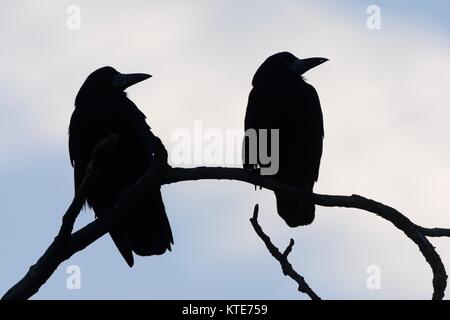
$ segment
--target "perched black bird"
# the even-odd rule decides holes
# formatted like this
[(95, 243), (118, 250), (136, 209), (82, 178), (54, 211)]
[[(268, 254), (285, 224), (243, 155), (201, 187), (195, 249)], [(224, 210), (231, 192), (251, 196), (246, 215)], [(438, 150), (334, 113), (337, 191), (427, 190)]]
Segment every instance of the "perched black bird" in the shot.
[[(97, 217), (107, 214), (123, 191), (129, 187), (141, 177), (154, 159), (155, 145), (155, 138), (146, 122), (146, 117), (126, 95), (124, 90), (130, 86), (151, 77), (146, 74), (121, 74), (111, 67), (102, 67), (88, 76), (78, 93), (75, 102), (75, 110), (72, 115), (69, 130), (69, 149), (71, 162), (74, 168), (75, 190), (77, 190), (83, 179), (94, 148), (102, 140), (112, 134), (118, 134), (118, 149), (114, 156), (107, 160), (95, 184), (89, 190), (87, 196), (87, 204), (92, 207)], [(173, 241), (171, 230), (159, 188), (148, 194), (146, 199), (136, 204), (133, 210), (127, 214), (126, 219), (119, 225), (110, 230), (110, 234), (120, 252), (131, 268), (134, 261), (132, 252), (143, 256), (163, 254), (167, 249), (171, 250), (171, 245)]]
[[(245, 130), (252, 129), (279, 129), (279, 168), (274, 177), (286, 183), (312, 192), (314, 184), (318, 179), (324, 133), (322, 113), (318, 95), (314, 87), (304, 81), (302, 76), (306, 71), (327, 61), (325, 58), (319, 58), (299, 59), (290, 53), (286, 52), (281, 52), (267, 58), (254, 75), (245, 118)], [(315, 208), (313, 204), (304, 204), (286, 197), (279, 193), (275, 192), (277, 203), (277, 211), (290, 227), (310, 224), (314, 219)], [(244, 159), (244, 168), (250, 169), (255, 166)], [(258, 155), (258, 166), (264, 166)], [(250, 151), (247, 144), (245, 151)], [(256, 137), (261, 140), (261, 134)]]

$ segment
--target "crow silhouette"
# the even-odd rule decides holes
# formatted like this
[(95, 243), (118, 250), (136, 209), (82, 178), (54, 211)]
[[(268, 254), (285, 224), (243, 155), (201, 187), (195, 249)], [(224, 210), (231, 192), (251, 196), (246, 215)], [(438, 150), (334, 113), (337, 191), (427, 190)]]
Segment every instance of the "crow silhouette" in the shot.
[[(257, 164), (250, 163), (247, 156), (244, 160), (244, 168), (251, 169), (257, 166), (261, 167), (265, 165), (260, 159), (259, 151), (261, 136), (259, 129), (279, 129), (279, 168), (274, 177), (284, 182), (311, 192), (318, 177), (324, 137), (323, 118), (319, 98), (315, 89), (303, 79), (302, 75), (310, 69), (327, 61), (325, 58), (319, 58), (299, 59), (289, 52), (281, 52), (268, 57), (255, 73), (252, 83), (253, 87), (249, 95), (245, 119), (245, 130), (252, 129), (257, 131), (258, 145), (254, 150), (258, 150)], [(277, 203), (277, 211), (290, 227), (309, 224), (314, 220), (315, 208), (313, 204), (298, 202), (279, 193), (275, 192)], [(248, 141), (244, 140), (245, 155), (250, 151)], [(268, 144), (270, 149), (270, 138)]]
[[(78, 93), (75, 102), (75, 109), (70, 120), (69, 133), (69, 149), (71, 162), (74, 169), (75, 190), (77, 190), (83, 179), (94, 148), (102, 140), (112, 134), (118, 134), (118, 151), (104, 163), (100, 175), (89, 189), (87, 195), (87, 204), (93, 208), (96, 216), (100, 217), (108, 213), (123, 192), (142, 176), (155, 158), (155, 138), (146, 122), (146, 117), (127, 96), (124, 90), (130, 86), (151, 77), (146, 74), (121, 74), (111, 67), (104, 67), (95, 71), (88, 76)], [(143, 200), (134, 204), (134, 208), (128, 212), (124, 220), (118, 225), (113, 227), (109, 232), (118, 249), (130, 267), (134, 264), (133, 252), (141, 256), (158, 255), (163, 254), (166, 249), (170, 250), (173, 243), (172, 234), (159, 187)]]

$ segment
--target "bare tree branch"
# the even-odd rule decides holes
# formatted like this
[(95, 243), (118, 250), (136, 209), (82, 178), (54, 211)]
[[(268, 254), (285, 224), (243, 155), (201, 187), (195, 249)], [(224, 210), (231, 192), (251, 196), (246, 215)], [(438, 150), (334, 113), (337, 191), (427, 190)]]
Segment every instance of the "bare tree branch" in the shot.
[(425, 236), (430, 237), (450, 237), (450, 229), (438, 228), (426, 228), (416, 225), (417, 229)]
[(64, 215), (61, 227), (57, 236), (58, 240), (67, 240), (71, 234), (76, 220), (84, 204), (89, 186), (93, 183), (91, 182), (96, 179), (102, 169), (102, 166), (106, 159), (113, 155), (116, 151), (118, 135), (110, 135), (110, 136), (101, 141), (94, 149), (92, 159), (88, 165), (86, 174), (74, 197), (73, 201)]
[(284, 275), (288, 276), (298, 283), (298, 291), (306, 294), (313, 300), (319, 300), (321, 299), (310, 287), (306, 282), (304, 278), (294, 270), (291, 264), (288, 260), (288, 256), (292, 250), (294, 244), (294, 240), (290, 238), (290, 243), (282, 254), (277, 247), (272, 243), (270, 237), (265, 234), (258, 222), (258, 212), (259, 208), (257, 204), (255, 204), (253, 216), (250, 221), (255, 231), (265, 244), (268, 250), (271, 254), (280, 264)]
[[(120, 198), (109, 214), (92, 222), (68, 237), (72, 231), (74, 222), (82, 207), (90, 179), (95, 177), (88, 174), (74, 198), (68, 210), (64, 216), (60, 232), (41, 258), (30, 269), (25, 276), (4, 295), (2, 299), (27, 299), (34, 295), (48, 279), (60, 264), (77, 252), (82, 250), (109, 231), (110, 225), (119, 222), (121, 218), (135, 202), (145, 196), (153, 188), (162, 185), (185, 181), (208, 179), (222, 179), (242, 181), (284, 194), (306, 202), (310, 201), (320, 206), (355, 208), (376, 214), (389, 221), (406, 234), (418, 247), (431, 267), (433, 274), (433, 299), (443, 299), (447, 281), (447, 275), (440, 257), (426, 237), (431, 236), (450, 236), (450, 229), (429, 229), (418, 226), (396, 210), (385, 205), (357, 195), (345, 196), (312, 194), (283, 183), (268, 176), (262, 176), (255, 172), (238, 168), (205, 167), (189, 168), (169, 168), (163, 164), (167, 155), (164, 146), (160, 142), (160, 162), (156, 162), (135, 184), (122, 194)], [(101, 160), (106, 158), (103, 153), (99, 152)], [(104, 151), (109, 149), (99, 149)], [(94, 168), (98, 167), (94, 164)]]
[(449, 236), (450, 229), (429, 229), (418, 226), (412, 222), (405, 216), (395, 209), (378, 202), (363, 197), (358, 195), (346, 196), (314, 195), (314, 202), (318, 205), (328, 207), (336, 207), (355, 208), (376, 214), (392, 223), (416, 244), (430, 266), (433, 273), (433, 288), (434, 290), (432, 300), (439, 300), (443, 299), (445, 290), (447, 283), (447, 276), (445, 268), (440, 257), (433, 246), (425, 236)]
[[(92, 158), (88, 166), (87, 172), (70, 205), (62, 219), (62, 224), (58, 233), (54, 240), (49, 247), (35, 265), (31, 266), (25, 277), (16, 284), (4, 295), (2, 299), (11, 300), (18, 300), (27, 299), (36, 293), (39, 289), (48, 279), (62, 262), (66, 260), (76, 252), (80, 251), (106, 233), (106, 228), (101, 228), (100, 223), (92, 223), (87, 226), (75, 234), (71, 235), (76, 219), (84, 204), (88, 189), (92, 182), (98, 175), (104, 161), (115, 152), (115, 148), (117, 143), (117, 135), (112, 135), (102, 141), (95, 147)], [(92, 231), (96, 230), (96, 238)]]

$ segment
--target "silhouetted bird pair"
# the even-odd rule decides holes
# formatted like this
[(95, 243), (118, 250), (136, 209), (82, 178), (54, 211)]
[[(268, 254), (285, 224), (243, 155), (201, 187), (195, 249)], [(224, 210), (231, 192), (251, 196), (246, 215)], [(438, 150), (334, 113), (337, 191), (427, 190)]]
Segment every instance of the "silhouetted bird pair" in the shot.
[[(112, 134), (118, 134), (118, 152), (105, 163), (100, 175), (89, 189), (86, 201), (98, 217), (108, 214), (122, 193), (142, 176), (155, 157), (155, 138), (145, 120), (145, 116), (127, 96), (124, 90), (130, 86), (151, 77), (146, 74), (121, 74), (111, 67), (102, 67), (88, 76), (77, 95), (69, 129), (69, 149), (71, 161), (74, 168), (75, 188), (77, 190), (83, 179), (94, 148), (100, 141)], [(253, 79), (253, 88), (250, 93), (245, 120), (245, 129), (279, 129), (279, 169), (275, 177), (282, 181), (294, 186), (307, 188), (312, 191), (313, 185), (317, 181), (322, 150), (323, 128), (322, 115), (318, 96), (313, 87), (305, 82), (300, 75), (327, 60), (322, 58), (300, 59), (289, 53), (283, 52), (269, 57), (258, 69)], [(136, 204), (125, 220), (111, 229), (109, 233), (120, 252), (130, 267), (134, 264), (133, 253), (144, 256), (163, 254), (174, 242), (159, 188), (157, 188), (142, 201)], [(314, 205), (305, 205), (276, 193), (278, 214), (292, 227), (308, 224), (314, 220)], [(244, 168), (254, 168), (249, 164), (244, 164)]]

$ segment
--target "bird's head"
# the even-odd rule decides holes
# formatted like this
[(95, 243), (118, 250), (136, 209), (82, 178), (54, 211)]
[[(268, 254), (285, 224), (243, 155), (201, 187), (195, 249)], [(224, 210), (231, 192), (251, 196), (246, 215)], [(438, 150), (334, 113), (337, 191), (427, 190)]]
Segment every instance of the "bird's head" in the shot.
[(268, 57), (258, 69), (254, 76), (252, 84), (254, 85), (260, 84), (277, 83), (289, 81), (300, 78), (305, 72), (327, 61), (329, 59), (317, 57), (304, 59), (300, 59), (288, 52), (280, 52)]
[(151, 75), (142, 73), (122, 74), (110, 66), (106, 66), (96, 70), (89, 75), (78, 92), (75, 104), (77, 105), (85, 98), (100, 97), (108, 96), (119, 93), (123, 93), (125, 89), (135, 84), (151, 77)]

